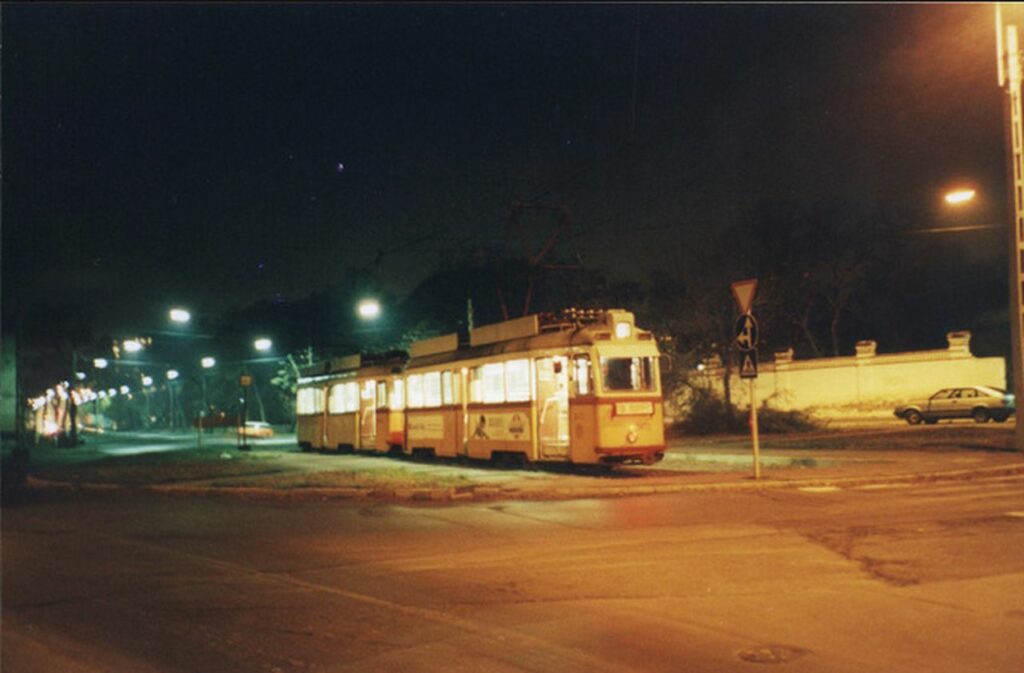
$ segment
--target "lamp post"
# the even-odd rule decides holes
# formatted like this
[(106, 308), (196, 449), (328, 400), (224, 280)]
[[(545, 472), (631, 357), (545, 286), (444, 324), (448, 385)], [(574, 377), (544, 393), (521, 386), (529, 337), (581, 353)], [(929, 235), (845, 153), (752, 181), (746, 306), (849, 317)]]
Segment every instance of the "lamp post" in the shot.
[(1017, 401), (1015, 439), (1017, 451), (1024, 451), (1024, 414), (1019, 403), (1024, 397), (1024, 345), (1021, 340), (1024, 333), (1024, 247), (1024, 123), (1021, 98), (1022, 66), (1022, 54), (1019, 42), (1018, 26), (1024, 19), (1018, 7), (1014, 7), (1004, 23), (1002, 2), (995, 6), (998, 85), (1008, 94), (1005, 115), (1009, 177), (1011, 185), (1010, 204), (1013, 218), (1009, 231), (1009, 261), (1011, 348), (1012, 374), (1015, 397)]

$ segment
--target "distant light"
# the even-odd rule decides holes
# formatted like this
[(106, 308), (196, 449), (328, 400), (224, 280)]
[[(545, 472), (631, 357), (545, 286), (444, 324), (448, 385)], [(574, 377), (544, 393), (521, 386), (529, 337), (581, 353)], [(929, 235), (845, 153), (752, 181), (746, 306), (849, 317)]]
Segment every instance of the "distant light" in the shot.
[(98, 397), (101, 399), (105, 399), (107, 396), (107, 392), (102, 390), (98, 392)]
[(201, 366), (206, 369), (213, 368), (216, 364), (215, 358), (207, 356), (201, 359)]
[(706, 367), (704, 363), (698, 363), (696, 367), (696, 371), (702, 372), (704, 371)]
[(88, 377), (87, 376), (85, 372), (76, 372), (75, 374), (75, 378), (80, 381), (84, 380)]
[(254, 348), (258, 351), (263, 352), (270, 350), (272, 346), (272, 341), (267, 338), (257, 338), (253, 343)]
[(107, 359), (103, 358), (97, 358), (93, 360), (93, 366), (98, 369), (104, 369), (108, 367), (108, 363)]
[(336, 172), (340, 173), (343, 172), (344, 168), (344, 164), (339, 162), (336, 166)]
[(143, 386), (151, 386), (153, 383), (153, 378), (147, 375), (143, 375), (141, 380)]
[(130, 393), (130, 389), (128, 385), (122, 385), (119, 390), (121, 394), (126, 395)]
[(944, 198), (948, 205), (960, 205), (970, 201), (975, 197), (976, 193), (974, 189), (961, 189), (948, 192)]
[(169, 312), (169, 316), (172, 321), (179, 323), (188, 323), (192, 317), (188, 310), (181, 308), (172, 308)]
[(360, 301), (357, 307), (358, 314), (361, 318), (369, 320), (379, 317), (381, 310), (379, 302), (375, 299), (365, 299)]
[(617, 322), (615, 325), (615, 334), (616, 338), (621, 339), (628, 339), (631, 335), (631, 326), (629, 322)]
[(135, 339), (130, 339), (123, 342), (123, 347), (126, 352), (131, 353), (135, 353), (141, 351), (143, 347), (141, 342)]
[(117, 395), (117, 391), (115, 388), (111, 388), (106, 391), (109, 397), (113, 397)]
[(166, 378), (169, 380), (176, 380), (179, 376), (179, 371), (172, 369), (166, 372)]

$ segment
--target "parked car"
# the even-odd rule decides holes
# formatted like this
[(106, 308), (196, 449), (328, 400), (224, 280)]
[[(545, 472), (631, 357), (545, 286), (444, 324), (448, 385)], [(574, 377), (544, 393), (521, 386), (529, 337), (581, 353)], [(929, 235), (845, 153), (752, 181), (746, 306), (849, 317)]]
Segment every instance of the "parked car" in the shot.
[(912, 425), (922, 423), (933, 424), (942, 419), (970, 418), (979, 423), (983, 423), (991, 419), (1002, 423), (1015, 412), (1015, 402), (1014, 395), (998, 388), (987, 386), (967, 386), (969, 387), (947, 388), (938, 391), (926, 400), (897, 407), (894, 412), (896, 416), (905, 420)]
[(251, 421), (247, 421), (245, 426), (239, 429), (239, 433), (243, 436), (253, 438), (269, 438), (275, 436), (272, 427), (267, 422)]

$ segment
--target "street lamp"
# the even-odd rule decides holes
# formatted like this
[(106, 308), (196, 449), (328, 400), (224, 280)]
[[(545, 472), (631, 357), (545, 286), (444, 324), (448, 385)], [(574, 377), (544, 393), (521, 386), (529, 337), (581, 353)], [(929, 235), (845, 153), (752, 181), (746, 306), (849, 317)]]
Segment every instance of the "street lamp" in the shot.
[(367, 298), (360, 301), (357, 306), (357, 312), (360, 317), (365, 320), (373, 320), (379, 317), (381, 311), (381, 307), (378, 301), (372, 298)]
[(97, 369), (104, 369), (108, 367), (109, 363), (106, 358), (95, 358), (93, 361), (93, 366)]
[(216, 362), (215, 358), (208, 356), (202, 358), (200, 362), (201, 366), (205, 369), (209, 369), (215, 366)]
[(143, 346), (139, 340), (135, 339), (128, 339), (123, 342), (123, 347), (126, 353), (136, 353), (142, 350)]
[(174, 322), (181, 324), (188, 323), (191, 319), (191, 314), (187, 309), (176, 307), (169, 310), (169, 318)]
[(974, 199), (976, 193), (974, 189), (966, 188), (961, 188), (949, 191), (945, 194), (944, 199), (947, 204), (953, 206), (958, 206), (969, 202)]
[(261, 337), (254, 340), (253, 346), (256, 350), (260, 352), (264, 352), (269, 351), (272, 347), (272, 342), (269, 338), (265, 338)]

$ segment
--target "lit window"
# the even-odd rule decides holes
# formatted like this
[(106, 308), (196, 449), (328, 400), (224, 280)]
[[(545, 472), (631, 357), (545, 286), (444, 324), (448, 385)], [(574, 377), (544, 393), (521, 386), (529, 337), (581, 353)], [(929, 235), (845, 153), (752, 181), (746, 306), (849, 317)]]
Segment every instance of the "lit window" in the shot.
[(482, 369), (482, 380), (483, 402), (488, 403), (501, 403), (505, 401), (504, 370), (504, 363), (490, 363), (484, 365)]
[(441, 372), (431, 372), (424, 375), (423, 380), (424, 407), (437, 407), (441, 405), (442, 398), (441, 381)]
[(590, 357), (585, 355), (575, 357), (575, 369), (574, 376), (576, 388), (576, 394), (582, 396), (589, 395), (592, 390), (592, 378)]
[(526, 401), (530, 399), (530, 388), (529, 361), (525, 359), (520, 360), (515, 360), (505, 363), (505, 368), (507, 392), (507, 401), (514, 402)]
[(315, 414), (322, 410), (322, 391), (317, 388), (302, 388), (298, 390), (296, 409), (298, 415), (308, 415)]
[(483, 378), (482, 367), (476, 367), (471, 370), (469, 389), (470, 403), (479, 403), (483, 402)]
[(375, 398), (375, 390), (376, 382), (371, 380), (363, 382), (361, 397), (364, 400), (372, 402)]
[(344, 413), (351, 413), (359, 410), (359, 388), (357, 382), (351, 382), (335, 384), (331, 388), (328, 403), (328, 407), (329, 413), (335, 414)]
[(442, 373), (442, 389), (443, 403), (446, 405), (451, 405), (455, 403), (453, 379), (453, 374), (451, 370), (447, 370)]
[(407, 389), (407, 406), (411, 409), (422, 408), (424, 404), (423, 387), (423, 376), (418, 374), (408, 376), (406, 381)]
[(377, 408), (385, 408), (388, 406), (387, 385), (385, 381), (377, 381)]
[(404, 401), (404, 381), (401, 379), (395, 379), (393, 383), (393, 387), (390, 398), (390, 410), (400, 411), (403, 410), (405, 406)]

